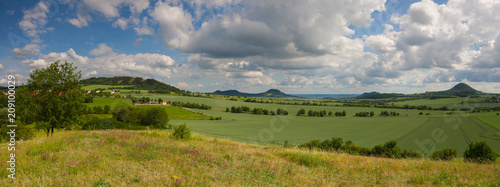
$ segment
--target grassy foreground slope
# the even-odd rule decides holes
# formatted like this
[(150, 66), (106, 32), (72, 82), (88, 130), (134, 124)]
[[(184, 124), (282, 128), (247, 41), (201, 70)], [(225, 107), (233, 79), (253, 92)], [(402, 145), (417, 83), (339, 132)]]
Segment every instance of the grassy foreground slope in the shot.
[[(181, 141), (170, 138), (171, 131), (141, 131), (110, 130), (106, 131), (59, 131), (51, 138), (47, 138), (41, 133), (33, 140), (21, 142), (16, 146), (16, 166), (17, 172), (15, 181), (7, 178), (8, 170), (4, 169), (0, 170), (0, 175), (5, 176), (0, 179), (0, 186), (90, 186), (96, 184), (108, 183), (113, 186), (284, 186), (388, 185), (392, 186), (411, 185), (468, 185), (491, 186), (500, 185), (500, 165), (464, 163), (458, 160), (451, 162), (438, 162), (425, 159), (411, 160), (402, 160), (355, 156), (344, 154), (258, 146), (195, 135), (194, 139), (189, 141)], [(0, 160), (8, 160), (8, 154), (1, 154)], [(6, 146), (1, 146), (2, 153), (8, 152)], [(1, 162), (0, 167), (7, 168), (7, 162)]]

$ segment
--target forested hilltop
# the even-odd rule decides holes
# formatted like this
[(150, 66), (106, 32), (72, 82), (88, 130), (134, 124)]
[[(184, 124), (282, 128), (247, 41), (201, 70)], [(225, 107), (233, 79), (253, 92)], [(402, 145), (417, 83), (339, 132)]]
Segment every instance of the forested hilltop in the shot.
[(140, 77), (118, 76), (113, 77), (94, 77), (86, 79), (80, 80), (80, 83), (85, 86), (88, 85), (113, 85), (120, 86), (121, 89), (129, 89), (146, 90), (150, 90), (150, 92), (164, 93), (168, 93), (172, 92), (179, 93), (184, 92), (178, 88), (156, 80), (154, 79), (144, 79)]

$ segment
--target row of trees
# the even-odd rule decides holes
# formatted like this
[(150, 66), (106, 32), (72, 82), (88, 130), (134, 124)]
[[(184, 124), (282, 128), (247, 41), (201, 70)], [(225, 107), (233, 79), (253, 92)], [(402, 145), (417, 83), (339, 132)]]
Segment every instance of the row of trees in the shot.
[(388, 112), (390, 111), (380, 111), (382, 112), (378, 115), (384, 117), (395, 116), (399, 116), (400, 114), (396, 112), (392, 111)]
[(237, 107), (233, 106), (230, 108), (226, 107), (226, 112), (237, 113), (249, 113), (261, 115), (288, 115), (288, 111), (285, 110), (281, 108), (277, 109), (275, 113), (275, 111), (261, 108), (257, 108), (251, 109), (250, 107), (246, 106), (241, 106)]
[[(326, 110), (320, 111), (316, 111), (310, 110), (307, 112), (307, 116), (314, 117), (320, 117), (331, 116), (329, 117), (336, 116), (346, 116), (346, 112), (345, 110), (341, 112), (338, 111), (334, 113), (331, 111), (327, 112)], [(306, 114), (306, 110), (302, 108), (297, 112), (297, 116), (305, 116)]]
[(193, 108), (205, 110), (209, 110), (212, 108), (209, 106), (204, 104), (192, 103), (188, 102), (186, 103), (178, 101), (170, 102), (171, 101), (167, 102), (172, 104), (170, 105), (184, 107), (189, 108)]
[(83, 114), (110, 114), (111, 110), (111, 107), (108, 105), (103, 106), (105, 107), (99, 106), (89, 107), (85, 105), (83, 105), (81, 109)]
[(168, 115), (165, 108), (161, 107), (142, 108), (138, 107), (126, 107), (120, 106), (122, 107), (116, 107), (112, 112), (113, 118), (120, 122), (122, 122), (127, 125), (134, 126), (148, 126), (152, 128), (156, 128), (161, 129), (168, 128)]
[(370, 112), (361, 112), (355, 113), (355, 117), (372, 117), (376, 114), (372, 111)]

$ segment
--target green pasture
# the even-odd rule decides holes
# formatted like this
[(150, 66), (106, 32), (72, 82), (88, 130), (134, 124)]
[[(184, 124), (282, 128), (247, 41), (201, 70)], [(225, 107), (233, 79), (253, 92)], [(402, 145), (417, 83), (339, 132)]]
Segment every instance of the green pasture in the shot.
[(88, 85), (86, 86), (82, 86), (82, 89), (87, 90), (103, 89), (101, 88), (105, 89), (108, 89), (110, 87), (115, 87), (111, 85)]
[(112, 110), (117, 107), (122, 106), (133, 106), (130, 99), (126, 99), (109, 97), (94, 97), (93, 99), (93, 103), (84, 103), (89, 107), (100, 106), (105, 107), (103, 106), (108, 105), (111, 107), (111, 111)]

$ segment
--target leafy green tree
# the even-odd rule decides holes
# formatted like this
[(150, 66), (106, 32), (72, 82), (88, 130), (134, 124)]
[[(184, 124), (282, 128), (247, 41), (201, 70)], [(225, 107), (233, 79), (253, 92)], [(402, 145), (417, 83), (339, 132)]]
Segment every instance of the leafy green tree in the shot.
[(104, 114), (109, 114), (111, 109), (109, 105), (105, 105), (103, 111)]
[(72, 123), (75, 123), (81, 111), (80, 109), (83, 105), (84, 97), (84, 93), (78, 81), (81, 77), (81, 71), (76, 72), (77, 68), (72, 66), (74, 64), (66, 62), (62, 64), (58, 61), (51, 63), (47, 68), (37, 69), (32, 71), (26, 85), (19, 89), (19, 106), (21, 121), (29, 123), (40, 122), (45, 125), (37, 126), (43, 129), (48, 136), (54, 134), (54, 128), (60, 128)]
[(87, 96), (86, 96), (84, 100), (84, 103), (93, 103), (93, 96), (89, 96), (91, 95)]
[(165, 129), (167, 127), (168, 121), (169, 121), (167, 112), (165, 108), (161, 107), (155, 107), (148, 109), (145, 116), (145, 120), (140, 120), (146, 122), (146, 124), (140, 124), (149, 126), (153, 128), (161, 129)]
[(131, 110), (127, 107), (121, 106), (120, 107), (116, 107), (112, 112), (113, 118), (117, 119), (117, 121), (124, 122), (130, 111)]

